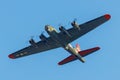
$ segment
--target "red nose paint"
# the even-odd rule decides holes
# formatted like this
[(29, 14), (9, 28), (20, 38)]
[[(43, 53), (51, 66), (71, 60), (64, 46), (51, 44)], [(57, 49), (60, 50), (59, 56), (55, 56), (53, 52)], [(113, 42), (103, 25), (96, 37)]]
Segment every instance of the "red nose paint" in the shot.
[(110, 14), (105, 14), (104, 17), (108, 20), (111, 18)]
[(15, 58), (13, 54), (8, 55), (9, 58), (14, 59)]

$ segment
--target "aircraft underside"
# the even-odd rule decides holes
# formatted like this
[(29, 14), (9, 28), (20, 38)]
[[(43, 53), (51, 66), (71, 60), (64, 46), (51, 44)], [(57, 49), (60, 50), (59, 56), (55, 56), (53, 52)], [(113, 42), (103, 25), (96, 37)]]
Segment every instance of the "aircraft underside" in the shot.
[(74, 21), (71, 23), (72, 27), (73, 28), (67, 29), (62, 26), (59, 27), (60, 32), (59, 33), (56, 29), (49, 25), (46, 25), (45, 28), (46, 31), (49, 35), (49, 37), (47, 37), (43, 34), (42, 34), (38, 37), (42, 40), (38, 42), (35, 42), (32, 38), (29, 42), (31, 45), (15, 52), (9, 55), (9, 58), (14, 59), (30, 55), (37, 53), (43, 52), (49, 50), (57, 48), (62, 47), (71, 54), (71, 55), (60, 62), (57, 64), (62, 65), (75, 60), (78, 59), (82, 62), (84, 63), (85, 61), (83, 57), (87, 56), (87, 55), (92, 53), (100, 49), (99, 47), (96, 47), (89, 49), (81, 51), (80, 48), (81, 47), (77, 44), (75, 49), (70, 43), (75, 40), (87, 33), (104, 23), (110, 19), (112, 17), (108, 14), (106, 14), (97, 18), (84, 23), (79, 25)]

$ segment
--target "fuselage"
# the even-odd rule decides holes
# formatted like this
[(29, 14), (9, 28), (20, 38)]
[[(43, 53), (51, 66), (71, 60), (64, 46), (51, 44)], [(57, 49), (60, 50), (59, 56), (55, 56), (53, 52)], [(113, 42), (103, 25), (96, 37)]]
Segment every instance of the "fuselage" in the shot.
[(54, 41), (58, 43), (59, 45), (60, 43), (60, 41), (57, 30), (53, 27), (49, 25), (47, 25), (46, 24), (45, 29), (50, 36), (53, 40)]
[(66, 44), (62, 43), (62, 42), (59, 35), (58, 34), (57, 30), (51, 26), (49, 25), (47, 25), (46, 24), (45, 29), (47, 32), (51, 37), (51, 38), (59, 44), (62, 46), (60, 47), (62, 47), (71, 54), (76, 56), (76, 58), (77, 56), (80, 61), (85, 62), (85, 61), (82, 57), (82, 56), (78, 54), (78, 52), (75, 48), (74, 49), (70, 43)]
[(75, 55), (80, 61), (84, 63), (85, 61), (83, 57), (79, 54), (76, 48), (75, 48), (70, 44), (69, 44), (64, 47), (63, 48), (67, 51), (73, 55)]

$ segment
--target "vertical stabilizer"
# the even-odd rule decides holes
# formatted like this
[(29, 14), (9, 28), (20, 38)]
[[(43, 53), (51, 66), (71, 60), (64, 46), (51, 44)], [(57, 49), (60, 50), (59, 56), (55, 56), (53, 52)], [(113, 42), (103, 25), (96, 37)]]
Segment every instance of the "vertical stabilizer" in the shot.
[(79, 53), (81, 51), (80, 46), (79, 44), (76, 44), (76, 49)]

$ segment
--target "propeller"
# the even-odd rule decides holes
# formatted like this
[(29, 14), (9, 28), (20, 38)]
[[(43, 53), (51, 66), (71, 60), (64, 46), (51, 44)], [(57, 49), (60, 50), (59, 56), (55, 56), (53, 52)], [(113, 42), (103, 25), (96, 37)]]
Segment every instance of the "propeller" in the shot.
[(25, 42), (25, 44), (29, 44), (29, 41), (33, 39), (34, 37), (35, 36), (32, 36), (28, 37), (28, 38)]
[(77, 20), (77, 18), (74, 18), (73, 22), (75, 23)]
[(40, 39), (40, 36), (44, 35), (44, 31), (43, 30), (39, 36)]
[(63, 25), (61, 23), (57, 25), (59, 26), (59, 27)]
[(77, 18), (75, 18), (71, 21), (73, 22), (69, 21), (68, 25), (72, 24), (71, 23), (75, 24), (77, 22)]
[(73, 22), (72, 23), (72, 24), (76, 24), (77, 18), (74, 18)]

